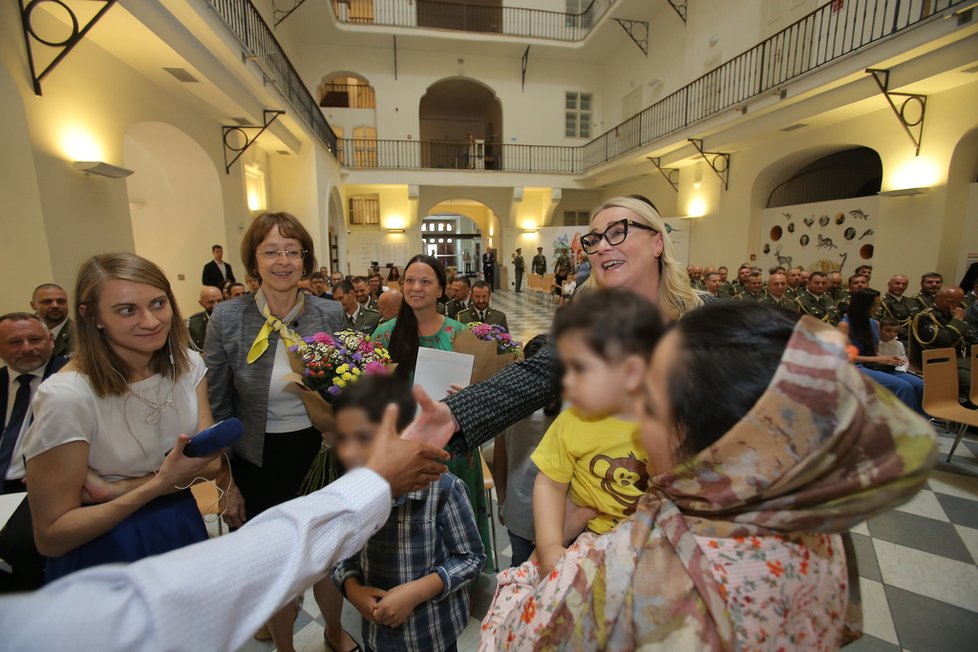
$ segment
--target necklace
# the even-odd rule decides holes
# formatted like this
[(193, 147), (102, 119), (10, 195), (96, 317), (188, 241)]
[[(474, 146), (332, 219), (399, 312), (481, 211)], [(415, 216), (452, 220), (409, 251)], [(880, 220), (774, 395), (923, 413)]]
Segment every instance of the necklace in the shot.
[(162, 413), (167, 410), (173, 408), (174, 404), (172, 400), (173, 393), (175, 386), (175, 382), (171, 382), (169, 389), (164, 395), (162, 401), (158, 402), (149, 399), (135, 391), (130, 384), (129, 389), (132, 396), (136, 398), (151, 410), (145, 418), (144, 421), (147, 425), (155, 425), (159, 423), (162, 417)]

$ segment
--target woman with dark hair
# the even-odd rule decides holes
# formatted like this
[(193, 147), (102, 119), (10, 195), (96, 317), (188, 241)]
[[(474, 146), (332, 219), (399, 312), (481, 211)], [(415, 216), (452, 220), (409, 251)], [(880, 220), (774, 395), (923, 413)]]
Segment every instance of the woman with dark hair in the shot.
[(927, 422), (877, 387), (848, 363), (845, 339), (834, 329), (809, 317), (797, 318), (763, 305), (728, 302), (710, 304), (681, 318), (657, 346), (645, 382), (640, 439), (649, 456), (649, 484), (635, 514), (608, 535), (582, 534), (544, 579), (532, 562), (500, 574), (498, 591), (483, 625), (482, 650), (595, 649), (729, 650), (742, 649), (834, 650), (857, 635), (858, 605), (848, 597), (858, 586), (852, 549), (844, 544), (843, 535), (855, 524), (909, 500), (923, 485), (937, 454), (933, 430)]
[[(438, 312), (437, 305), (447, 286), (446, 272), (441, 262), (431, 256), (421, 254), (413, 257), (405, 267), (402, 284), (403, 301), (396, 317), (380, 325), (373, 333), (373, 338), (383, 341), (389, 350), (392, 360), (397, 363), (395, 374), (409, 381), (413, 379), (419, 348), (424, 347), (451, 351), (456, 335), (465, 329), (465, 325)], [(465, 455), (456, 456), (448, 463), (449, 471), (465, 482), (487, 554), (491, 555), (489, 519), (489, 507), (486, 501), (481, 462), (477, 454), (471, 452)]]
[(858, 351), (853, 361), (860, 370), (893, 393), (899, 399), (913, 409), (922, 414), (923, 380), (915, 375), (896, 370), (905, 360), (894, 356), (884, 356), (879, 354), (880, 331), (877, 319), (881, 304), (880, 292), (866, 287), (851, 294), (847, 316), (838, 324), (838, 329), (848, 336), (850, 342)]

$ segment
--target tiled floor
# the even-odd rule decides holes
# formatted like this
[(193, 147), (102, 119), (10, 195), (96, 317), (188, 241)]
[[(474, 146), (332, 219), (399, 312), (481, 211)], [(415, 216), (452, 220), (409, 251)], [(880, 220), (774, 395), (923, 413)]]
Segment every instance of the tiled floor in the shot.
[[(951, 463), (940, 460), (925, 489), (905, 505), (861, 524), (852, 530), (861, 577), (865, 637), (845, 649), (855, 652), (897, 651), (928, 652), (978, 650), (978, 442), (973, 437), (960, 444)], [(515, 337), (523, 341), (548, 331), (554, 308), (547, 300), (530, 293), (498, 292), (493, 297), (493, 306), (506, 312)], [(322, 620), (310, 590), (294, 631), (297, 651), (324, 651)], [(472, 587), (473, 616), (458, 645), (462, 652), (478, 649), (479, 623), (487, 608), (495, 586), (495, 578), (486, 574)], [(346, 603), (343, 614), (344, 628), (360, 640), (359, 615)], [(506, 530), (496, 522), (500, 561), (507, 564), (511, 553)], [(251, 641), (241, 649), (252, 652), (273, 650), (272, 644)], [(519, 426), (529, 428), (545, 427), (540, 411)], [(944, 432), (939, 444), (945, 458), (953, 440)]]

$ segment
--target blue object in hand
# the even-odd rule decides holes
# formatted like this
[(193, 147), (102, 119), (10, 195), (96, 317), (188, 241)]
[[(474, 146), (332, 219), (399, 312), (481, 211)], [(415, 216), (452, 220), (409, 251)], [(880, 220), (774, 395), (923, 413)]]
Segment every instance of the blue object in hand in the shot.
[(203, 457), (208, 456), (220, 450), (231, 446), (244, 434), (243, 423), (237, 418), (232, 417), (215, 424), (194, 436), (183, 450), (184, 455), (191, 457)]

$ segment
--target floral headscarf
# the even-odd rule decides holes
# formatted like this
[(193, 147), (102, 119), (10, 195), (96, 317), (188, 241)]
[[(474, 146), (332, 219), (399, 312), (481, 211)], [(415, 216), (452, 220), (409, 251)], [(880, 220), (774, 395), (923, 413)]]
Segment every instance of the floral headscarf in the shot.
[(602, 537), (579, 559), (570, 588), (553, 607), (553, 612), (534, 649), (736, 649), (738, 640), (724, 597), (731, 586), (720, 587), (695, 537), (746, 537), (810, 533), (845, 533), (851, 526), (908, 500), (921, 488), (936, 457), (935, 435), (931, 425), (848, 363), (845, 340), (839, 332), (807, 316), (799, 320), (769, 386), (750, 412), (713, 445), (666, 473), (653, 478), (632, 519), (610, 534)]

